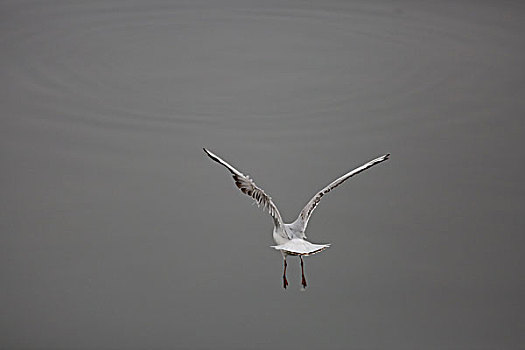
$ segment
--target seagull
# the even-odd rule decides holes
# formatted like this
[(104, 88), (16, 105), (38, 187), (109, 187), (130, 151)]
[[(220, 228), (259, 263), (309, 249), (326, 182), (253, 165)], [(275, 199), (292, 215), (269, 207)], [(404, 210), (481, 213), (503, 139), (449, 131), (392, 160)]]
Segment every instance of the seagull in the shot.
[(265, 193), (249, 176), (242, 173), (218, 156), (207, 149), (203, 148), (204, 152), (213, 160), (227, 168), (232, 175), (236, 185), (241, 192), (251, 197), (256, 203), (270, 214), (274, 222), (273, 237), (276, 245), (271, 247), (281, 252), (283, 259), (283, 288), (286, 289), (288, 285), (286, 274), (287, 263), (286, 258), (289, 256), (299, 256), (301, 265), (302, 279), (302, 288), (305, 289), (307, 285), (306, 279), (304, 273), (304, 267), (303, 256), (308, 256), (321, 252), (330, 246), (330, 244), (314, 244), (306, 240), (305, 230), (312, 213), (319, 203), (323, 196), (338, 186), (351, 177), (367, 169), (388, 159), (391, 154), (386, 154), (372, 160), (352, 170), (338, 178), (322, 189), (314, 195), (302, 210), (296, 220), (291, 223), (284, 223), (280, 213), (270, 196)]

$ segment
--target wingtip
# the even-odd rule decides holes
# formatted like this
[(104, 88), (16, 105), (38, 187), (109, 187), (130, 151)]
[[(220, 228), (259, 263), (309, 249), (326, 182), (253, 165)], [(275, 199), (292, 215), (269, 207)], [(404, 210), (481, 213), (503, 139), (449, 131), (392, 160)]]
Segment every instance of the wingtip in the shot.
[(386, 161), (388, 158), (389, 160), (390, 154), (390, 153), (388, 153), (384, 156)]

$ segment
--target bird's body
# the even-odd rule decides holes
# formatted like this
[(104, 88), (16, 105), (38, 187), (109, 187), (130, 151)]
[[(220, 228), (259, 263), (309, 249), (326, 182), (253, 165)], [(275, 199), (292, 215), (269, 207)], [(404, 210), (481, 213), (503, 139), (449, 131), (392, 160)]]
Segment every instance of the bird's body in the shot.
[(285, 224), (281, 227), (274, 227), (273, 234), (273, 238), (276, 244), (276, 245), (272, 247), (288, 255), (311, 255), (319, 252), (329, 247), (329, 244), (314, 244), (306, 240), (303, 232), (299, 231), (293, 224)]
[(315, 254), (324, 250), (329, 247), (329, 244), (316, 244), (309, 242), (306, 238), (305, 232), (308, 222), (313, 211), (316, 207), (323, 196), (349, 178), (375, 165), (388, 159), (389, 154), (384, 155), (373, 160), (349, 172), (335, 180), (316, 194), (304, 207), (295, 221), (291, 223), (284, 223), (282, 218), (277, 208), (270, 197), (262, 189), (257, 186), (249, 176), (243, 174), (216, 155), (204, 148), (205, 153), (213, 160), (226, 167), (232, 174), (238, 188), (245, 194), (253, 198), (258, 205), (266, 209), (273, 219), (274, 224), (273, 237), (276, 245), (272, 247), (278, 250), (282, 253), (284, 265), (283, 282), (283, 287), (286, 288), (288, 284), (286, 277), (287, 256), (299, 256), (301, 261), (302, 275), (302, 287), (306, 288), (306, 280), (304, 274), (304, 263), (302, 257)]

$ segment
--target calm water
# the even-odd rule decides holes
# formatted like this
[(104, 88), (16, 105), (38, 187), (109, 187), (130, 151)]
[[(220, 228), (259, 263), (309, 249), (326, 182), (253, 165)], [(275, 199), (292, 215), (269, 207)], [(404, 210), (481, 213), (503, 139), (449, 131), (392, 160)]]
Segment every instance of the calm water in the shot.
[[(525, 7), (516, 1), (227, 1), (3, 1), (0, 5), (0, 229), (0, 348), (13, 349), (194, 349), (517, 349), (525, 344), (524, 213)], [(281, 289), (281, 256), (271, 249), (271, 220), (236, 190), (227, 172), (204, 156), (201, 147), (207, 146), (253, 177), (274, 198), (287, 222), (292, 220), (315, 191), (344, 172), (380, 154), (392, 152), (391, 160), (356, 177), (325, 197), (312, 218), (308, 232), (312, 242), (333, 243), (328, 251), (305, 260), (309, 289), (301, 294), (298, 260), (289, 259), (289, 290)]]

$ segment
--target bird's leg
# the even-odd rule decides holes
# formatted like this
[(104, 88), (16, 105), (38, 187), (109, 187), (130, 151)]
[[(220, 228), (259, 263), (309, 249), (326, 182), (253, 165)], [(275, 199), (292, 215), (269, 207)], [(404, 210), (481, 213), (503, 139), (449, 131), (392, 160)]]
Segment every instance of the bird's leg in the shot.
[(288, 285), (288, 282), (286, 278), (286, 274), (287, 264), (286, 258), (285, 256), (283, 260), (284, 264), (283, 279), (283, 288), (286, 289)]
[(306, 288), (307, 286), (306, 277), (305, 279), (304, 270), (304, 265), (302, 256), (300, 256), (301, 265), (302, 277), (302, 284), (303, 288)]

